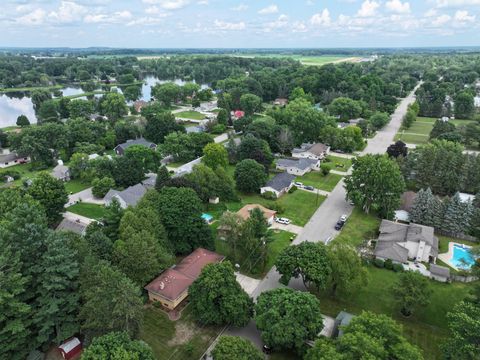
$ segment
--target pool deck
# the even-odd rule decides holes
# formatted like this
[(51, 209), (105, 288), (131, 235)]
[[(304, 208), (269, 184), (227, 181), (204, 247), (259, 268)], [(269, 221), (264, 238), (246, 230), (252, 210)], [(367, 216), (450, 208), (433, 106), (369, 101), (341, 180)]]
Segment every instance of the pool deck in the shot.
[(451, 259), (453, 258), (453, 251), (454, 245), (457, 245), (466, 249), (470, 249), (471, 247), (466, 245), (454, 242), (449, 242), (448, 247), (448, 251), (445, 253), (439, 254), (438, 257), (441, 260), (457, 271), (462, 270), (457, 267), (451, 263)]

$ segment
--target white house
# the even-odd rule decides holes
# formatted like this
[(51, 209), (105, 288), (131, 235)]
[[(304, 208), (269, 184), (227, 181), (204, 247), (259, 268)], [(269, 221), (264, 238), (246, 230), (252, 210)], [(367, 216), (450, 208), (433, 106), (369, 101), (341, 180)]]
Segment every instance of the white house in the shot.
[(278, 174), (273, 178), (267, 182), (265, 186), (260, 189), (262, 194), (266, 192), (273, 192), (277, 198), (288, 192), (293, 185), (294, 179), (295, 181), (296, 176), (288, 173), (284, 172)]
[(314, 143), (316, 144), (308, 143), (304, 143), (298, 148), (294, 148), (292, 151), (292, 156), (295, 158), (304, 158), (321, 160), (327, 156), (330, 150), (330, 147), (324, 144), (320, 143)]
[(113, 189), (109, 190), (107, 194), (105, 195), (104, 199), (106, 206), (110, 205), (114, 198), (117, 200), (122, 208), (125, 209), (129, 206), (134, 206), (137, 204), (147, 191), (147, 187), (140, 183), (133, 186), (131, 186), (126, 189), (122, 191), (113, 190)]
[(438, 252), (438, 238), (434, 236), (434, 228), (432, 227), (415, 224), (404, 224), (387, 220), (382, 220), (379, 231), (380, 232), (374, 253), (376, 257), (384, 260), (389, 259), (397, 263), (405, 263), (411, 260), (422, 262), (431, 262), (435, 263)]
[(320, 169), (320, 160), (314, 159), (301, 158), (299, 159), (279, 159), (276, 164), (276, 169), (285, 171), (292, 175), (302, 176), (311, 171), (315, 171)]
[(21, 164), (28, 163), (31, 159), (28, 157), (19, 156), (16, 152), (11, 152), (7, 149), (0, 149), (0, 168), (5, 168), (16, 165)]

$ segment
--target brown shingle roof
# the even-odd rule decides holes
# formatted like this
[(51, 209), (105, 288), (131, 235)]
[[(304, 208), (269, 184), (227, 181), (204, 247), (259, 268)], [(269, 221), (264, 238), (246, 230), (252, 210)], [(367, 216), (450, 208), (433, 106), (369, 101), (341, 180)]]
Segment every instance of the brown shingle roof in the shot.
[(145, 287), (146, 290), (169, 300), (174, 300), (181, 296), (196, 279), (200, 274), (203, 268), (208, 264), (221, 262), (224, 258), (223, 256), (211, 251), (202, 248), (198, 248), (174, 267), (166, 270), (147, 285)]
[(263, 213), (265, 218), (268, 219), (276, 214), (276, 211), (271, 210), (262, 206), (263, 205), (255, 204), (247, 204), (238, 211), (237, 214), (241, 216), (244, 220), (247, 220), (250, 216), (251, 211), (256, 208), (259, 208)]

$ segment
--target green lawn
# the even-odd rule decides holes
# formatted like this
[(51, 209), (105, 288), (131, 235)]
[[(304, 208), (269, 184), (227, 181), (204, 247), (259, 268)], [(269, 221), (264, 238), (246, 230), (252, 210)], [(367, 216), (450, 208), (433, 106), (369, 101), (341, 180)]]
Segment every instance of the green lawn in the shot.
[(159, 309), (152, 306), (144, 309), (144, 319), (140, 329), (139, 337), (151, 346), (156, 359), (183, 360), (199, 359), (218, 334), (220, 329), (216, 327), (200, 327), (196, 325), (192, 317), (188, 305), (183, 311), (181, 319), (174, 321), (170, 321), (166, 313)]
[(396, 140), (401, 140), (406, 143), (411, 144), (415, 144), (419, 145), (428, 143), (428, 139), (429, 139), (428, 135), (419, 135), (407, 133), (400, 133), (400, 132), (396, 134), (395, 139)]
[(183, 111), (181, 112), (175, 113), (174, 115), (179, 118), (184, 118), (197, 120), (201, 120), (205, 119), (205, 116), (202, 114), (196, 111)]
[(347, 158), (340, 157), (331, 155), (328, 155), (326, 159), (327, 161), (324, 163), (330, 163), (334, 165), (334, 169), (340, 171), (346, 172), (352, 165), (352, 160)]
[(328, 191), (332, 191), (340, 180), (342, 179), (342, 175), (335, 174), (331, 173), (325, 176), (319, 171), (311, 171), (303, 176), (297, 177), (295, 181), (301, 182), (305, 185), (309, 185), (321, 190)]
[(10, 171), (14, 171), (20, 173), (21, 177), (20, 179), (14, 181), (13, 184), (16, 185), (21, 185), (25, 179), (31, 179), (33, 180), (41, 171), (45, 171), (49, 173), (50, 173), (53, 168), (51, 167), (46, 169), (40, 170), (32, 170), (31, 168), (31, 164), (18, 164), (20, 165), (16, 165), (3, 169), (0, 170), (0, 174), (4, 174), (8, 175)]
[(334, 240), (336, 242), (340, 242), (347, 243), (353, 246), (361, 245), (365, 239), (373, 239), (377, 237), (380, 220), (379, 218), (372, 214), (367, 215), (359, 209), (355, 208), (346, 223), (341, 232)]
[(105, 212), (105, 207), (100, 205), (81, 202), (78, 203), (73, 205), (67, 208), (67, 211), (92, 219), (98, 220), (102, 218), (104, 216)]
[(398, 277), (398, 273), (388, 270), (368, 266), (369, 282), (367, 286), (347, 296), (339, 294), (336, 299), (326, 294), (319, 295), (322, 311), (325, 315), (336, 316), (342, 309), (357, 314), (364, 310), (368, 310), (389, 315), (403, 325), (405, 336), (413, 343), (421, 347), (424, 351), (425, 359), (441, 359), (440, 347), (444, 338), (448, 336), (448, 330), (446, 324), (446, 313), (452, 309), (453, 305), (464, 298), (469, 290), (469, 285), (461, 283), (446, 284), (430, 280), (430, 287), (432, 291), (431, 302), (427, 307), (420, 309), (409, 318), (405, 318), (400, 314), (391, 291)]
[(71, 180), (65, 183), (65, 188), (67, 192), (73, 194), (79, 192), (88, 188), (91, 187), (91, 184), (87, 182), (83, 182), (79, 180), (73, 179), (75, 180)]

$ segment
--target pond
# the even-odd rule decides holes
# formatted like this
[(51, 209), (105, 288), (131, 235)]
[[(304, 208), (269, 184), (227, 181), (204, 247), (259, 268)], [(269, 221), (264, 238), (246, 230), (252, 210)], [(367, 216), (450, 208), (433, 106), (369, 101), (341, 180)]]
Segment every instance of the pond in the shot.
[[(0, 128), (2, 128), (15, 125), (17, 117), (23, 114), (27, 116), (31, 123), (36, 123), (37, 121), (32, 101), (28, 93), (20, 93), (14, 93), (0, 94)], [(187, 82), (181, 79), (165, 80), (159, 79), (153, 76), (148, 76), (144, 78), (144, 82), (142, 86), (142, 94), (140, 99), (146, 101), (151, 101), (151, 88), (155, 85), (169, 82), (173, 82), (179, 85), (183, 85)], [(62, 92), (63, 96), (73, 96), (85, 93), (80, 87), (68, 86), (58, 90)], [(208, 88), (208, 84), (201, 84), (202, 89)], [(79, 97), (76, 99), (86, 99), (86, 97)], [(101, 97), (101, 94), (96, 94), (95, 97)], [(115, 88), (120, 92), (121, 92), (121, 89)]]

